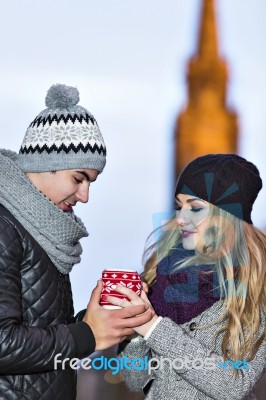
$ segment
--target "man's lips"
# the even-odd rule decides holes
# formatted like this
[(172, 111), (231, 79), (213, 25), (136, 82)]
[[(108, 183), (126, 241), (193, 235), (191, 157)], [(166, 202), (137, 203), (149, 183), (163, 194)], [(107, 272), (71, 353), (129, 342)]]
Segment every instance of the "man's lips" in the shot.
[(72, 207), (76, 204), (72, 204), (66, 201), (63, 201), (63, 211), (67, 212), (71, 212), (72, 211)]

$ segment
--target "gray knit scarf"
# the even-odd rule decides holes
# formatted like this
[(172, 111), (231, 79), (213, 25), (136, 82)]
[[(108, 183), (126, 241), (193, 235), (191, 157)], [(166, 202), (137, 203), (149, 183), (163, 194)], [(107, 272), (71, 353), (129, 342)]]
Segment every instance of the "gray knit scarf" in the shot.
[(82, 250), (79, 240), (84, 237), (89, 235), (82, 221), (77, 217), (73, 218), (59, 208), (43, 194), (37, 190), (28, 178), (15, 163), (17, 155), (14, 151), (0, 149), (0, 203), (13, 215), (41, 246), (47, 254), (55, 266), (61, 273), (66, 274), (70, 272), (74, 264), (79, 263)]

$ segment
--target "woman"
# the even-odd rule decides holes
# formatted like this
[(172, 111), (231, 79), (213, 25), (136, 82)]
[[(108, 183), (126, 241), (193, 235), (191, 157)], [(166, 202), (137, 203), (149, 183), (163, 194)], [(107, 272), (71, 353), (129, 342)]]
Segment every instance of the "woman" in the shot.
[(121, 345), (120, 358), (132, 359), (130, 368), (123, 368), (124, 379), (131, 389), (136, 391), (143, 390), (148, 399), (255, 399), (255, 386), (265, 370), (266, 353), (265, 326), (266, 292), (266, 234), (252, 225), (251, 216), (252, 206), (262, 186), (260, 175), (255, 165), (235, 154), (204, 155), (191, 162), (180, 175), (176, 189), (176, 216), (163, 227), (159, 240), (145, 250), (146, 260), (143, 278), (150, 285), (149, 301), (143, 291), (140, 298), (126, 288), (117, 287), (117, 291), (126, 294), (130, 301), (107, 298), (115, 304), (125, 307), (145, 301), (151, 302), (155, 314), (151, 321), (135, 328), (136, 336)]

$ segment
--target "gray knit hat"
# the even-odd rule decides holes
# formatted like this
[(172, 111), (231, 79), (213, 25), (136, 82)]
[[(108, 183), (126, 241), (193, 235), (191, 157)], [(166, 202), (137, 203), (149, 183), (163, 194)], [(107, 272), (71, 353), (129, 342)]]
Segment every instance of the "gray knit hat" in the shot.
[(48, 90), (45, 102), (47, 108), (42, 111), (29, 126), (27, 130), (16, 161), (19, 167), (25, 172), (41, 172), (80, 168), (91, 168), (102, 172), (106, 162), (106, 149), (105, 144), (97, 123), (93, 115), (84, 108), (76, 104), (79, 102), (79, 93), (77, 89), (73, 87), (60, 84), (55, 84)]

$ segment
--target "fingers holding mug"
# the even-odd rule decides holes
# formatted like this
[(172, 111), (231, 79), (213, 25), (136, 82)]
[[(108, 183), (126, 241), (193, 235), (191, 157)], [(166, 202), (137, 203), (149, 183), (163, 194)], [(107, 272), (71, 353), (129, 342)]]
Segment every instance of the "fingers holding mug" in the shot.
[[(105, 269), (102, 273), (102, 290), (100, 302), (100, 305), (108, 309), (120, 308), (126, 307), (130, 305), (131, 297), (127, 298), (125, 294), (115, 289), (118, 287), (123, 287), (128, 290), (129, 295), (131, 296), (131, 292), (135, 292), (136, 296), (134, 299), (136, 302), (141, 293), (142, 283), (139, 274), (135, 270), (121, 269)], [(112, 300), (110, 297), (119, 298), (121, 301)], [(141, 304), (144, 302), (138, 302), (134, 304)]]

